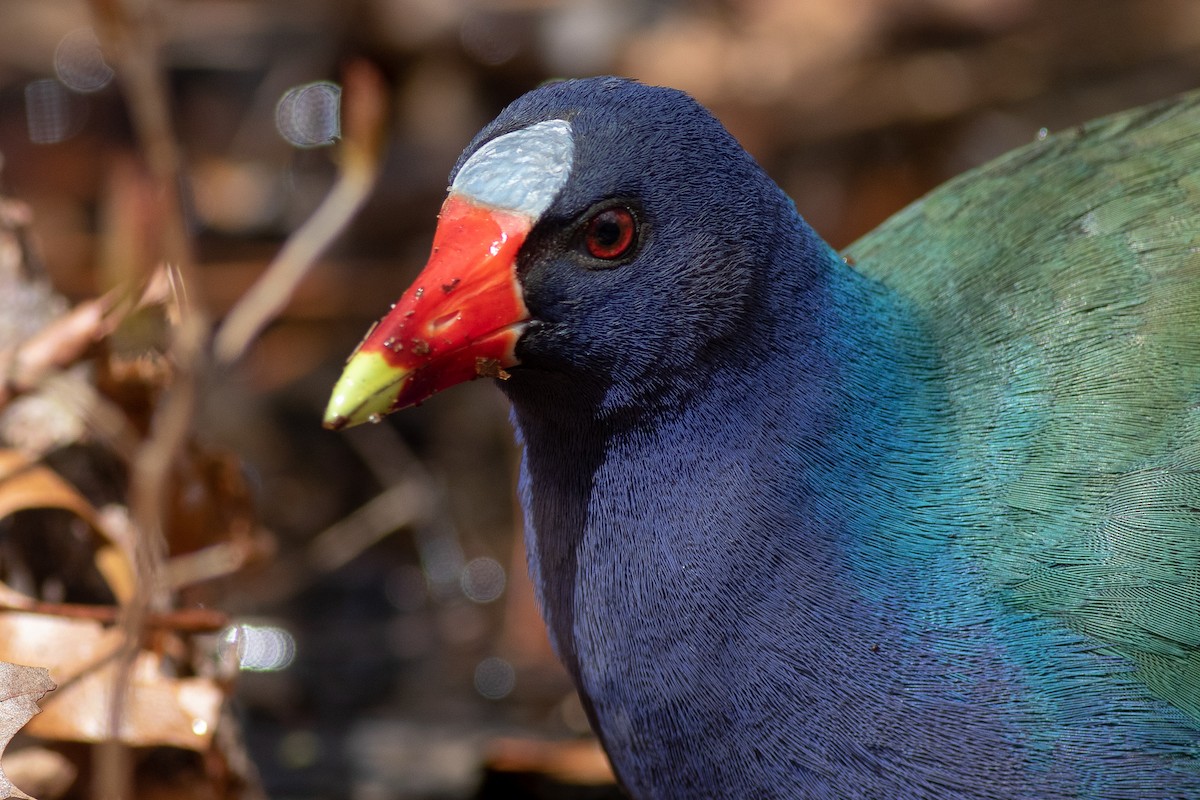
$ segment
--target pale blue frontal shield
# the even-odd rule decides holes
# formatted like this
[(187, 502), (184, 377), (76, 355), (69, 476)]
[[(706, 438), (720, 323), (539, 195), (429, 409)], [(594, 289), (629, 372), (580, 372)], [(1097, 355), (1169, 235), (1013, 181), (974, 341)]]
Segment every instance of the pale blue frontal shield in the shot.
[(470, 156), (458, 172), (450, 188), (454, 192), (464, 194), (482, 204), (526, 214), (536, 221), (549, 206), (569, 179), (573, 158), (573, 143), (571, 127), (567, 121), (555, 119), (544, 121), (498, 137), (486, 143)]

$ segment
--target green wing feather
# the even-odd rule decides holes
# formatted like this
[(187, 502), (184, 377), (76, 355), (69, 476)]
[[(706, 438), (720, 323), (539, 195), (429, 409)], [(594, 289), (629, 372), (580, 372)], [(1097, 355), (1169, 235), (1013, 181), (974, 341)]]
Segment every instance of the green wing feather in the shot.
[(856, 269), (904, 296), (918, 309), (938, 351), (950, 401), (951, 434), (974, 482), (962, 491), (977, 493), (992, 522), (974, 538), (993, 581), (1015, 607), (1057, 616), (1067, 625), (1137, 663), (1136, 675), (1155, 694), (1200, 721), (1200, 92), (1115, 116), (1031, 144), (949, 183), (900, 213), (846, 251)]

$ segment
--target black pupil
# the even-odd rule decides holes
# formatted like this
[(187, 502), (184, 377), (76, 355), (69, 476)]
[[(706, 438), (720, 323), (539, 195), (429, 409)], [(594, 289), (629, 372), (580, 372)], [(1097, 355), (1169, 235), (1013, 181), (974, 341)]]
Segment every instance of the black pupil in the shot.
[(622, 237), (622, 227), (616, 212), (609, 212), (598, 218), (593, 228), (593, 237), (595, 242), (602, 247), (611, 247), (617, 244)]

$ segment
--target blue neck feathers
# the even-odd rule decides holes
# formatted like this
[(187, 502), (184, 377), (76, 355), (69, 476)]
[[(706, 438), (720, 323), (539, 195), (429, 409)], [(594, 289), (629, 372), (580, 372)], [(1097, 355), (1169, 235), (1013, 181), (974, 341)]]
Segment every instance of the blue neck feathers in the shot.
[[(1063, 675), (1039, 676), (1045, 647), (1072, 650), (1081, 676), (1102, 660), (1071, 633), (1010, 607), (984, 577), (972, 531), (994, 526), (986, 481), (956, 457), (934, 349), (902, 301), (844, 264), (797, 216), (775, 238), (777, 250), (734, 334), (723, 339), (660, 401), (616, 414), (605, 408), (605, 387), (534, 372), (509, 381), (517, 432), (525, 447), (521, 484), (530, 566), (556, 649), (575, 679), (621, 779), (636, 796), (1016, 798), (1038, 784), (1041, 799), (1111, 796), (1077, 781), (1077, 765), (1101, 759), (1112, 745), (1106, 734), (1071, 731), (1072, 710), (1108, 704), (1119, 714), (1119, 697), (1053, 697), (1038, 686), (1065, 686)], [(651, 748), (671, 759), (670, 775), (650, 767), (638, 754)]]

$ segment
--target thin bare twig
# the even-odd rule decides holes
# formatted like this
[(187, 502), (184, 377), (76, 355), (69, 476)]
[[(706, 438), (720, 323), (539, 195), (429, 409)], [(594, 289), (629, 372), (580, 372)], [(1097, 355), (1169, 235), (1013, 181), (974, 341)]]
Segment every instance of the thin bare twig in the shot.
[(229, 576), (240, 570), (253, 559), (264, 557), (271, 549), (264, 543), (270, 540), (267, 535), (261, 533), (249, 538), (236, 538), (231, 541), (214, 544), (196, 551), (175, 556), (168, 560), (166, 577), (169, 586), (175, 589)]
[(142, 149), (154, 183), (154, 189), (163, 210), (158, 242), (162, 259), (178, 268), (189, 285), (197, 285), (192, 276), (194, 261), (193, 243), (188, 232), (182, 199), (182, 161), (173, 128), (160, 55), (161, 19), (158, 6), (153, 0), (89, 0), (98, 26), (98, 32), (115, 64)]
[[(0, 609), (38, 614), (69, 619), (89, 620), (109, 624), (117, 623), (123, 610), (116, 606), (45, 602), (10, 591), (0, 597)], [(217, 610), (204, 608), (187, 608), (146, 614), (145, 628), (191, 633), (215, 633), (231, 625), (229, 616)]]
[(49, 375), (79, 360), (90, 346), (110, 333), (130, 313), (164, 301), (167, 297), (168, 280), (162, 269), (153, 274), (139, 293), (132, 293), (125, 287), (114, 289), (98, 298), (83, 302), (49, 323), (34, 335), (12, 348), (0, 351), (0, 409), (19, 394), (33, 390)]
[(355, 61), (346, 68), (343, 81), (344, 138), (341, 144), (340, 172), (334, 187), (311, 217), (291, 236), (267, 270), (231, 311), (216, 336), (214, 350), (218, 362), (230, 363), (238, 359), (257, 335), (285, 306), (305, 274), (345, 227), (368, 197), (377, 179), (383, 139), (386, 97), (382, 78), (374, 67), (363, 61)]
[(139, 537), (135, 551), (135, 593), (120, 617), (124, 638), (114, 674), (109, 720), (110, 738), (98, 748), (93, 786), (95, 796), (122, 799), (132, 797), (132, 767), (128, 752), (119, 742), (119, 732), (132, 681), (133, 670), (150, 614), (166, 609), (165, 573), (166, 544), (162, 529), (170, 470), (188, 437), (195, 410), (197, 377), (208, 332), (205, 316), (189, 304), (180, 287), (191, 286), (194, 258), (181, 198), (182, 175), (180, 154), (173, 131), (161, 62), (155, 3), (150, 0), (90, 0), (98, 31), (114, 61), (162, 210), (158, 244), (160, 259), (172, 266), (179, 319), (168, 352), (177, 370), (174, 381), (155, 411), (149, 436), (134, 460), (131, 472), (130, 510)]

